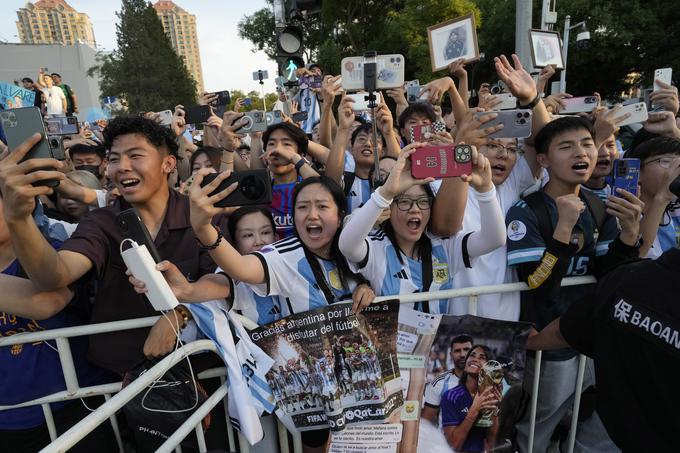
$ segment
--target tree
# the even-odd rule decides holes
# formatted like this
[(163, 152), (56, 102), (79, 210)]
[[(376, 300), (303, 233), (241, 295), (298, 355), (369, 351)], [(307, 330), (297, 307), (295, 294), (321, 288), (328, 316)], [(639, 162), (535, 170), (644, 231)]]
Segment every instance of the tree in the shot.
[(101, 73), (101, 89), (103, 96), (117, 96), (126, 100), (130, 112), (149, 111), (156, 111), (173, 108), (176, 104), (191, 105), (196, 103), (196, 83), (190, 75), (182, 59), (173, 49), (151, 4), (143, 0), (122, 0), (122, 10), (116, 14), (120, 21), (116, 24), (117, 48), (112, 54), (99, 58), (100, 65), (90, 69), (88, 74)]

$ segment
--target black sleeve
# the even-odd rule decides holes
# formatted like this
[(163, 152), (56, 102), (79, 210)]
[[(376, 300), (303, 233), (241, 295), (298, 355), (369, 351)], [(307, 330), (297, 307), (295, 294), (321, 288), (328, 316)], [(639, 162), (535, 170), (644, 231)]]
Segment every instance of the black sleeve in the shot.
[(595, 311), (597, 295), (589, 295), (574, 302), (560, 318), (560, 331), (563, 337), (572, 348), (585, 355), (592, 357), (592, 336), (593, 332), (592, 327), (592, 321)]
[(615, 268), (622, 264), (639, 258), (639, 246), (628, 246), (621, 241), (618, 235), (611, 243), (606, 254), (595, 258), (595, 266), (593, 270), (594, 276), (599, 279), (600, 278)]
[(570, 260), (578, 252), (578, 247), (573, 244), (565, 244), (556, 240), (552, 237), (540, 261), (536, 261), (524, 263), (518, 265), (518, 274), (520, 279), (528, 284), (530, 288), (534, 291), (535, 297), (540, 300), (544, 297), (550, 299), (554, 299), (558, 296), (562, 279), (567, 272)]

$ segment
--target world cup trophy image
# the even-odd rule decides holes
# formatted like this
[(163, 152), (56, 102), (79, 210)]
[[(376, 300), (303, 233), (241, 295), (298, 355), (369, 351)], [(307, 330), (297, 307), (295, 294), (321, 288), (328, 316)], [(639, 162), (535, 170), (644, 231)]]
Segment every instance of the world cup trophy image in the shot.
[[(502, 391), (503, 368), (501, 364), (494, 360), (490, 360), (480, 369), (478, 377), (478, 393), (483, 393), (488, 387), (494, 387), (500, 394)], [(487, 428), (493, 426), (493, 417), (497, 415), (498, 411), (498, 407), (494, 409), (486, 409), (481, 412), (474, 425), (474, 426)]]

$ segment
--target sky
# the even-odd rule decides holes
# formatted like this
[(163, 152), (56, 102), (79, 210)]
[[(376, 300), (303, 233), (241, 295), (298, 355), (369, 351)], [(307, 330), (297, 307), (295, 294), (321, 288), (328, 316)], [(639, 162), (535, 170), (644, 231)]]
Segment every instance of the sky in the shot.
[[(266, 6), (265, 0), (174, 0), (177, 5), (196, 16), (197, 28), (205, 88), (209, 91), (231, 90), (238, 89), (247, 92), (251, 90), (261, 90), (258, 82), (252, 80), (252, 73), (260, 69), (267, 70), (270, 77), (265, 83), (264, 88), (266, 92), (273, 92), (275, 88), (276, 63), (268, 58), (263, 52), (251, 53), (252, 44), (238, 37), (237, 24), (240, 19)], [(77, 11), (87, 13), (93, 25), (95, 37), (98, 46), (105, 50), (114, 50), (116, 43), (116, 12), (120, 10), (120, 0), (65, 0)], [(3, 9), (13, 13), (0, 15), (0, 40), (8, 42), (19, 42), (16, 24), (17, 17), (15, 12), (26, 4), (26, 0), (2, 0)]]

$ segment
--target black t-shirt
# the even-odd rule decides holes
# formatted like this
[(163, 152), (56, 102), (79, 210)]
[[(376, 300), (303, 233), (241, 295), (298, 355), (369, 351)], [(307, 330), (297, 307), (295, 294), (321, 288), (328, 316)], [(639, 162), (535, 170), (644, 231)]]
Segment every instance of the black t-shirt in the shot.
[(680, 389), (678, 383), (680, 375), (680, 249), (671, 249), (655, 261), (643, 260), (620, 267), (599, 281), (595, 296), (573, 304), (560, 318), (560, 330), (567, 342), (580, 352), (594, 359), (597, 385), (597, 410), (612, 439), (624, 452), (678, 451), (676, 430), (680, 427)]

